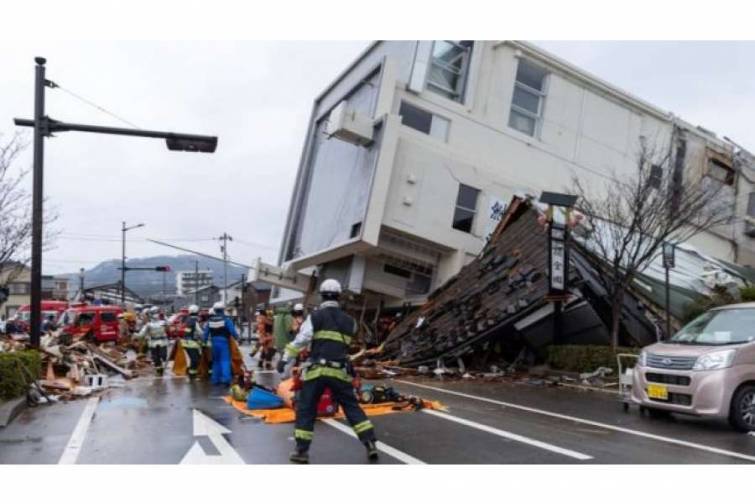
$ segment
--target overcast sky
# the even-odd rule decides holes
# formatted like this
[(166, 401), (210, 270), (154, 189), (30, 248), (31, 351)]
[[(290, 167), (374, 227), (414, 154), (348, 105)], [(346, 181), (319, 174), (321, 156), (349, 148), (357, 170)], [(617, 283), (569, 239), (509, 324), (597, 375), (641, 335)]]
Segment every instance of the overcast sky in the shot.
[[(56, 226), (61, 234), (44, 259), (45, 273), (71, 272), (120, 255), (120, 222), (145, 223), (147, 227), (129, 232), (128, 256), (137, 257), (178, 252), (146, 242), (145, 238), (161, 239), (212, 254), (219, 254), (218, 243), (211, 240), (226, 231), (236, 239), (228, 248), (234, 260), (250, 264), (256, 256), (275, 262), (313, 98), (367, 46), (362, 42), (130, 42), (0, 43), (0, 134), (13, 134), (12, 117), (33, 117), (33, 57), (40, 54), (48, 58), (48, 78), (143, 128), (218, 135), (220, 139), (215, 155), (168, 152), (162, 141), (68, 132), (46, 142), (45, 192), (60, 216)], [(536, 42), (540, 46), (654, 104), (755, 150), (755, 130), (751, 126), (755, 100), (755, 42)], [(66, 121), (122, 126), (126, 125), (59, 90), (47, 90), (47, 111), (49, 116)], [(32, 149), (28, 149), (20, 164), (30, 166)]]

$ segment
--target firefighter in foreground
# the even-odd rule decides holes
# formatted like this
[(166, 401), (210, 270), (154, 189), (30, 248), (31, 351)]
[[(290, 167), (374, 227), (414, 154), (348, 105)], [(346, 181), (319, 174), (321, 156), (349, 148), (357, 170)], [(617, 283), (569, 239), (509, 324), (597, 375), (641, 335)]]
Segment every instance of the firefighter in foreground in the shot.
[(211, 337), (212, 353), (212, 367), (211, 384), (219, 384), (230, 385), (232, 377), (231, 374), (231, 355), (230, 338), (238, 339), (238, 334), (235, 325), (231, 319), (225, 315), (225, 304), (221, 301), (213, 305), (213, 313), (210, 317), (204, 329), (203, 338), (206, 344)]
[(146, 339), (147, 344), (150, 351), (152, 361), (158, 376), (164, 375), (164, 367), (167, 356), (168, 338), (165, 329), (165, 322), (159, 318), (159, 308), (153, 307), (149, 313), (149, 321), (142, 328), (138, 335), (140, 339)]
[(353, 371), (348, 359), (348, 352), (351, 341), (356, 332), (356, 321), (339, 308), (339, 301), (341, 287), (338, 281), (329, 278), (321, 284), (320, 293), (323, 302), (319, 309), (310, 315), (304, 322), (297, 336), (286, 348), (283, 356), (277, 365), (278, 372), (283, 373), (289, 361), (293, 360), (301, 350), (310, 345), (309, 359), (302, 367), (302, 387), (296, 407), (296, 420), (294, 436), (296, 443), (296, 450), (290, 456), (291, 461), (297, 463), (308, 463), (309, 459), (308, 451), (313, 437), (313, 431), (317, 413), (317, 406), (325, 387), (330, 389), (337, 403), (342, 407), (349, 422), (360, 440), (366, 446), (368, 459), (374, 462), (378, 457), (374, 428), (359, 405), (352, 385)]
[(189, 307), (189, 315), (185, 321), (184, 326), (181, 344), (189, 358), (188, 376), (190, 380), (196, 379), (201, 358), (201, 340), (203, 332), (199, 325), (199, 308), (196, 304)]

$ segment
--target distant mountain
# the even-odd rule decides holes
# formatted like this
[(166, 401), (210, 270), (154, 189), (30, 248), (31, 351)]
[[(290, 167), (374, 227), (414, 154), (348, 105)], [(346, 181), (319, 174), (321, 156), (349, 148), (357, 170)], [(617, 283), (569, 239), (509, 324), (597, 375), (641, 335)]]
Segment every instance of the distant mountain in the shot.
[[(180, 271), (194, 271), (196, 260), (200, 270), (213, 270), (214, 285), (223, 286), (223, 262), (199, 256), (191, 255), (168, 256), (163, 255), (141, 258), (127, 259), (127, 266), (136, 268), (162, 266), (170, 266), (171, 271), (166, 273), (151, 271), (126, 271), (126, 286), (143, 297), (163, 293), (163, 275), (165, 275), (166, 294), (172, 294), (176, 293), (176, 273)], [(101, 263), (94, 267), (84, 272), (85, 287), (108, 284), (120, 281), (121, 275), (120, 269), (122, 262), (118, 259), (112, 259)], [(228, 281), (229, 285), (241, 279), (241, 276), (249, 272), (244, 268), (228, 264)], [(79, 273), (70, 273), (63, 275), (68, 277), (72, 289), (77, 289), (79, 284)]]

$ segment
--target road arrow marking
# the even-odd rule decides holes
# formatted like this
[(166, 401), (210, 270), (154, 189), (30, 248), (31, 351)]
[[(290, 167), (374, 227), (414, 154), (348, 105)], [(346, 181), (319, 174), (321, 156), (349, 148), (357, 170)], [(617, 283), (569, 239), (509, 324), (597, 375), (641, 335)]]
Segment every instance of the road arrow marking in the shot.
[(182, 459), (180, 464), (244, 464), (245, 462), (225, 438), (224, 435), (232, 432), (198, 410), (193, 409), (193, 437), (207, 436), (213, 444), (219, 453), (219, 455), (207, 455), (202, 448), (198, 441), (195, 441), (189, 450)]

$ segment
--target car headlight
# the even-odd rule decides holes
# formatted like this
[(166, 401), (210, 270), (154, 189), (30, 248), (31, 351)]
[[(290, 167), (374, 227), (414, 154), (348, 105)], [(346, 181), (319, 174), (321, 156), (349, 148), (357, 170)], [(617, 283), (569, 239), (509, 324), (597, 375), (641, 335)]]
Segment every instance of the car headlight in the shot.
[(728, 350), (718, 351), (705, 354), (699, 357), (692, 369), (698, 371), (707, 370), (711, 370), (727, 368), (731, 366), (736, 350), (734, 349), (730, 349)]
[(644, 367), (646, 366), (647, 354), (646, 350), (642, 350), (639, 355), (638, 361), (638, 365)]

